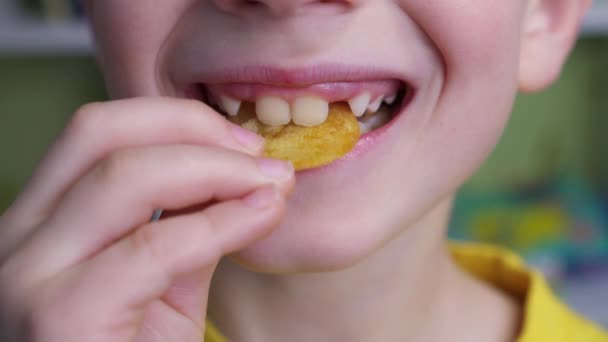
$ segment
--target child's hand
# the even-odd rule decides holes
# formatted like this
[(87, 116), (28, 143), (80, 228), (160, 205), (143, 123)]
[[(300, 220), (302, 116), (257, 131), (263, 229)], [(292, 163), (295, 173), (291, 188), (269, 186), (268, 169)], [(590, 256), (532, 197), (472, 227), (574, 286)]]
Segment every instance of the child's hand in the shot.
[[(247, 134), (201, 103), (193, 101), (158, 98), (125, 100), (84, 106), (48, 153), (29, 184), (14, 204), (0, 219), (0, 314), (2, 341), (22, 340), (35, 341), (201, 341), (204, 327), (209, 282), (218, 260), (225, 254), (241, 249), (269, 232), (279, 221), (284, 209), (286, 195), (293, 185), (293, 170), (285, 163), (257, 158), (264, 148), (261, 138)], [(212, 199), (216, 201), (205, 208), (149, 223), (153, 210), (159, 208), (174, 210), (207, 203)]]

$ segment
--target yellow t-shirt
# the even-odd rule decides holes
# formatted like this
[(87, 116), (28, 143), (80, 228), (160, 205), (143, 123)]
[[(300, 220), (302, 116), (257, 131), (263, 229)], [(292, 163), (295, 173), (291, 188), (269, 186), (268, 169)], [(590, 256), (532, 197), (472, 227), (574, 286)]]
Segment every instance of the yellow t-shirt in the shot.
[[(454, 243), (450, 247), (453, 258), (461, 267), (480, 279), (522, 300), (525, 304), (522, 330), (517, 342), (608, 342), (608, 334), (592, 323), (571, 311), (555, 297), (547, 283), (538, 272), (527, 267), (518, 256), (506, 250), (491, 246), (474, 244)], [(208, 321), (205, 336), (205, 342), (227, 342), (226, 338)]]

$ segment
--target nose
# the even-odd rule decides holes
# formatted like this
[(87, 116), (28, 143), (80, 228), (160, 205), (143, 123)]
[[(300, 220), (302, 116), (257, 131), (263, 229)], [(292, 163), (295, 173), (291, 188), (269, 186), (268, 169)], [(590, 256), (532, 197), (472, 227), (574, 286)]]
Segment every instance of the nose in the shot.
[(285, 16), (292, 16), (303, 10), (314, 8), (321, 11), (324, 8), (335, 8), (336, 6), (345, 7), (350, 5), (350, 0), (213, 0), (218, 8), (226, 12), (239, 15), (243, 15), (249, 12), (262, 10), (268, 12), (273, 15), (278, 17)]

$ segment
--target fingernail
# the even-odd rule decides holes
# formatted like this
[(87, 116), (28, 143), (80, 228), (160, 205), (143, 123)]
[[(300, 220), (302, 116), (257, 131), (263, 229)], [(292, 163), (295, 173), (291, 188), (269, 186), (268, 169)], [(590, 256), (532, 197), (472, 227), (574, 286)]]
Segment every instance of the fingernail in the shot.
[(254, 208), (259, 209), (263, 209), (268, 207), (272, 205), (276, 201), (278, 196), (278, 192), (275, 186), (266, 186), (257, 190), (243, 198), (243, 202), (247, 205)]
[(280, 180), (288, 178), (293, 172), (293, 165), (289, 162), (275, 159), (265, 158), (258, 159), (258, 164), (260, 169), (263, 174), (269, 177)]
[(264, 138), (246, 129), (239, 126), (233, 126), (233, 135), (236, 141), (245, 147), (249, 149), (258, 149), (264, 142)]

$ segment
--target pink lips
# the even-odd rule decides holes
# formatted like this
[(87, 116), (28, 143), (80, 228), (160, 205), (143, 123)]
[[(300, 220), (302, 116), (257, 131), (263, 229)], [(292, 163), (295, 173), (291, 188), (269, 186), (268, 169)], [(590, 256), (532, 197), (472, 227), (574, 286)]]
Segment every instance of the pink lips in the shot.
[[(206, 84), (227, 84), (232, 83), (273, 85), (278, 87), (291, 88), (305, 87), (316, 84), (343, 82), (362, 82), (372, 80), (386, 80), (397, 79), (412, 83), (407, 76), (390, 70), (366, 67), (351, 66), (340, 64), (322, 64), (309, 67), (284, 68), (258, 65), (246, 66), (237, 66), (216, 70), (180, 70), (181, 73), (174, 76), (178, 83), (189, 84), (199, 83)], [(196, 67), (203, 69), (204, 63)]]
[(222, 95), (226, 95), (241, 100), (252, 102), (263, 96), (277, 96), (289, 101), (291, 101), (300, 96), (307, 95), (316, 95), (330, 102), (346, 101), (364, 92), (369, 92), (373, 100), (379, 96), (386, 96), (395, 95), (400, 89), (402, 83), (398, 80), (379, 80), (375, 81), (339, 82), (320, 83), (301, 87), (282, 87), (264, 84), (242, 83), (216, 84), (206, 84), (204, 87), (208, 95), (216, 101)]

